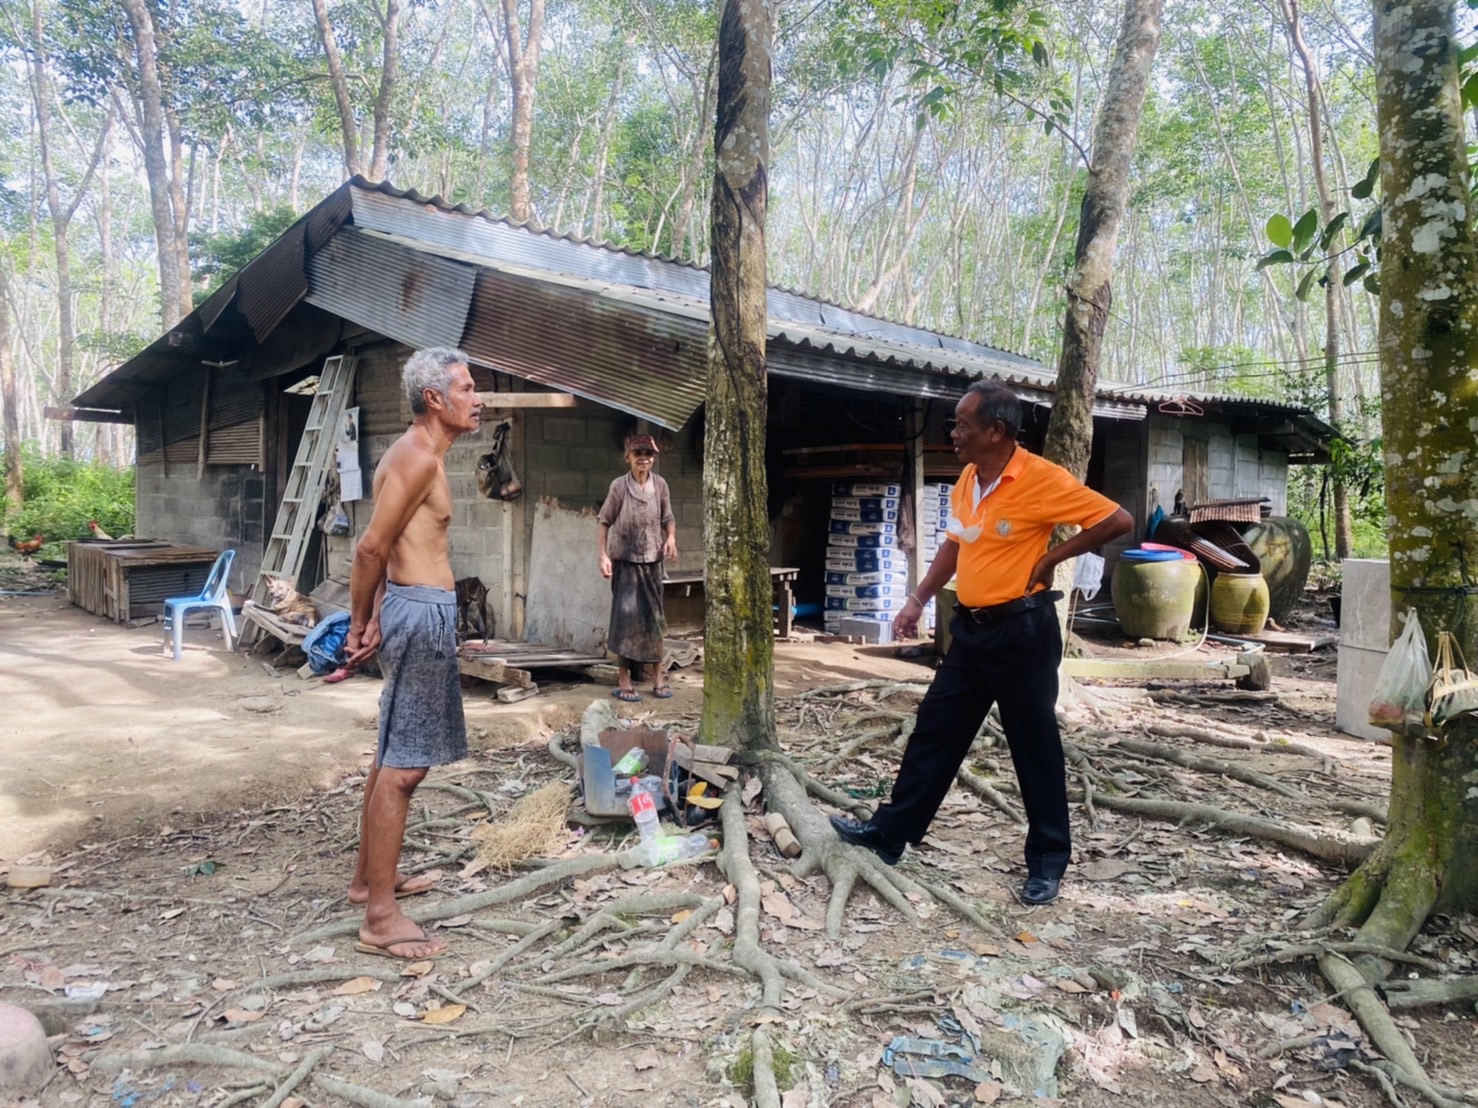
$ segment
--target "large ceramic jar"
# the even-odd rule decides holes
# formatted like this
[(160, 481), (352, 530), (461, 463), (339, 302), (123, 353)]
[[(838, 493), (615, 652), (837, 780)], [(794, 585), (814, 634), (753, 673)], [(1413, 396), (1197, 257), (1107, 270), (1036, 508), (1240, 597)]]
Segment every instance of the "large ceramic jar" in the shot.
[(1255, 636), (1263, 631), (1269, 615), (1269, 588), (1262, 574), (1239, 574), (1224, 572), (1218, 573), (1210, 591), (1210, 616), (1212, 627), (1229, 635)]
[(1175, 556), (1162, 560), (1138, 560), (1124, 555), (1117, 565), (1112, 576), (1111, 589), (1115, 613), (1126, 635), (1135, 638), (1178, 640), (1186, 638), (1193, 623), (1198, 627), (1204, 617), (1204, 576), (1198, 563)]
[(1253, 525), (1242, 532), (1245, 541), (1259, 559), (1261, 571), (1269, 589), (1271, 618), (1280, 621), (1286, 620), (1300, 598), (1309, 576), (1312, 560), (1312, 543), (1306, 527), (1296, 518), (1273, 516)]

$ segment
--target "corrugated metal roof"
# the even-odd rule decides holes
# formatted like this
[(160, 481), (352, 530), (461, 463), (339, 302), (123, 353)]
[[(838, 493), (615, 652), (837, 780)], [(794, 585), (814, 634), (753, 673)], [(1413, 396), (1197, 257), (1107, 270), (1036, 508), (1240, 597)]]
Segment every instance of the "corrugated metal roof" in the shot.
[(272, 333), (285, 316), (310, 291), (305, 271), (305, 241), (306, 219), (300, 219), (266, 250), (241, 271), (237, 279), (236, 307), (246, 319), (256, 340), (260, 342)]
[[(704, 401), (709, 285), (706, 268), (524, 225), (415, 192), (356, 178), (328, 196), (176, 329), (201, 334), (237, 310), (260, 345), (300, 300), (412, 346), (461, 344), (475, 360), (676, 428)], [(981, 343), (867, 315), (793, 290), (771, 288), (768, 364), (772, 372), (839, 388), (951, 399), (981, 376), (999, 377), (1032, 399), (1051, 398), (1056, 373), (1033, 359)], [(76, 406), (125, 407), (144, 386), (199, 360), (200, 353), (169, 348), (166, 335), (75, 400)], [(1101, 381), (1095, 413), (1133, 418), (1188, 393)], [(1301, 405), (1220, 394), (1188, 394), (1196, 401), (1238, 410), (1287, 413), (1301, 435), (1329, 431)]]
[(641, 298), (608, 295), (574, 283), (544, 282), (486, 267), (480, 273), (462, 347), (480, 362), (650, 420), (676, 431), (704, 401), (707, 322), (655, 310)]
[(454, 346), (461, 342), (477, 274), (474, 267), (419, 252), (352, 227), (343, 227), (310, 261), (308, 303), (414, 347)]

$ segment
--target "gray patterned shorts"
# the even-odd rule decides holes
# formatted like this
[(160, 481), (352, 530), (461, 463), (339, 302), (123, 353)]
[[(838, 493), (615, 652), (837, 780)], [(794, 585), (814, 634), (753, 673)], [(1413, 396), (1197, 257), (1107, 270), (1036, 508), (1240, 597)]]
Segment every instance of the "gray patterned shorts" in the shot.
[(380, 618), (382, 640), (377, 654), (385, 682), (380, 701), (377, 765), (399, 768), (423, 768), (458, 761), (468, 754), (456, 648), (456, 595), (450, 590), (426, 586), (405, 586), (389, 583), (382, 604)]

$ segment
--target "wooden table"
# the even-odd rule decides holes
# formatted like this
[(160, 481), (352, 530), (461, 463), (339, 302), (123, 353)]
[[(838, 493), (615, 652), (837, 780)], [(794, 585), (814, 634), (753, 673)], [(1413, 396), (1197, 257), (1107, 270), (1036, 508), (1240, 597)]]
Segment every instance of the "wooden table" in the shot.
[[(780, 567), (770, 567), (770, 573), (772, 580), (773, 602), (778, 609), (775, 614), (775, 625), (778, 637), (787, 638), (791, 632), (793, 616), (793, 584), (800, 572), (798, 568)], [(688, 596), (703, 590), (704, 574), (699, 573), (667, 577), (663, 587), (681, 590), (679, 595)]]
[(68, 592), (71, 603), (118, 623), (150, 616), (162, 616), (164, 599), (198, 594), (203, 588), (219, 551), (152, 540), (84, 540), (68, 543)]

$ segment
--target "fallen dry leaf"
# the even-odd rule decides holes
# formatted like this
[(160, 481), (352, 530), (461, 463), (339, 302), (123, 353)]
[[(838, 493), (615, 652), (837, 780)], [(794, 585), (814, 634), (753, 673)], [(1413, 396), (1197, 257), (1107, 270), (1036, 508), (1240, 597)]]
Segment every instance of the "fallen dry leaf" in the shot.
[(1023, 944), (1031, 944), (1040, 941), (1033, 933), (1024, 930), (1018, 933), (1015, 937), (1017, 941)]
[(160, 913), (159, 919), (167, 921), (176, 918), (185, 912), (185, 908), (173, 908)]
[(341, 984), (332, 991), (332, 995), (356, 995), (371, 991), (375, 991), (381, 988), (382, 982), (376, 979), (364, 976), (359, 976)]
[(383, 1059), (385, 1051), (384, 1045), (382, 1042), (374, 1040), (367, 1040), (362, 1045), (361, 1049), (363, 1054), (373, 1062), (380, 1063)]
[(444, 1024), (452, 1022), (461, 1016), (467, 1009), (467, 1005), (457, 1004), (451, 1004), (443, 1007), (427, 1011), (423, 1017), (423, 1022), (430, 1024)]
[(1054, 980), (1054, 984), (1058, 989), (1067, 993), (1075, 994), (1088, 992), (1089, 990), (1075, 981), (1069, 978)]
[(224, 993), (229, 992), (237, 988), (237, 982), (229, 979), (219, 978), (212, 981), (212, 988), (217, 992)]
[(661, 1065), (661, 1059), (654, 1047), (650, 1047), (636, 1055), (633, 1061), (634, 1068), (638, 1071), (642, 1071), (656, 1068)]
[(979, 1084), (974, 1091), (974, 1096), (977, 1103), (988, 1105), (996, 1103), (1004, 1093), (1004, 1086), (998, 1083), (989, 1081)]
[(264, 1018), (265, 1011), (254, 1011), (241, 1008), (232, 1008), (224, 1011), (221, 1017), (233, 1024), (248, 1024)]
[(401, 976), (421, 977), (430, 972), (434, 968), (435, 962), (430, 960), (423, 961), (412, 963), (404, 967), (401, 972)]

